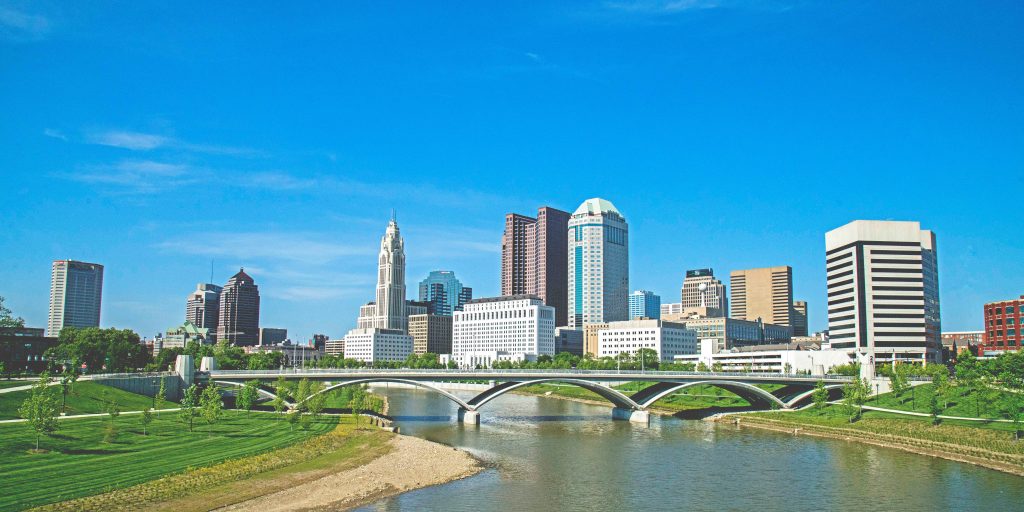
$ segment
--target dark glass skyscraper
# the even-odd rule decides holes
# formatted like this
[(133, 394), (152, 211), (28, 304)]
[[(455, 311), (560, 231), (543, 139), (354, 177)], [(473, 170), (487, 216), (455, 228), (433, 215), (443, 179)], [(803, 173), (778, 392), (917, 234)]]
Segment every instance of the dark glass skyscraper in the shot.
[(431, 303), (432, 314), (443, 316), (451, 316), (453, 311), (461, 311), (465, 303), (472, 299), (472, 288), (462, 286), (461, 282), (452, 271), (431, 271), (428, 276), (419, 283), (419, 301)]
[(567, 231), (570, 213), (544, 206), (538, 209), (537, 218), (511, 213), (507, 214), (502, 241), (502, 262), (501, 287), (503, 296), (530, 294), (540, 297), (545, 304), (555, 308), (555, 319), (557, 327), (567, 325), (568, 297), (567, 285), (568, 251)]

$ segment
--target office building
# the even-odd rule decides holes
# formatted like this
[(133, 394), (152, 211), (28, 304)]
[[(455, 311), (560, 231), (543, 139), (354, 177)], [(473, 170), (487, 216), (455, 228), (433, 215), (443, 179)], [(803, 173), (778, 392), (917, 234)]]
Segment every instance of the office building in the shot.
[(472, 289), (463, 286), (452, 271), (431, 271), (426, 278), (419, 283), (419, 301), (432, 303), (432, 313), (441, 316), (451, 316), (453, 311), (461, 311), (465, 303), (472, 299)]
[(287, 329), (283, 328), (277, 328), (261, 327), (259, 330), (259, 345), (276, 345), (285, 342), (288, 338)]
[(296, 344), (286, 341), (285, 342), (272, 344), (262, 344), (255, 346), (245, 348), (246, 354), (259, 353), (282, 353), (282, 366), (292, 368), (311, 366), (323, 357), (324, 353), (313, 346), (306, 344)]
[(369, 363), (380, 361), (405, 361), (413, 352), (413, 338), (400, 329), (390, 329), (373, 328), (369, 329), (354, 329), (349, 331), (344, 340), (344, 356), (348, 359), (354, 359)]
[(1024, 317), (1021, 310), (1024, 305), (1024, 294), (1017, 299), (992, 302), (983, 305), (985, 329), (982, 344), (982, 353), (986, 356), (995, 356), (1004, 352), (1020, 350), (1024, 335), (1021, 322)]
[(793, 329), (793, 336), (808, 336), (809, 332), (808, 321), (808, 311), (806, 301), (794, 301), (791, 324)]
[(566, 352), (579, 356), (584, 356), (584, 334), (582, 330), (564, 327), (556, 327), (555, 332), (555, 354)]
[(453, 313), (453, 335), (451, 358), (463, 367), (488, 366), (499, 360), (534, 360), (541, 355), (553, 356), (555, 352), (555, 308), (544, 304), (541, 299), (533, 295), (512, 295), (514, 296), (475, 299), (466, 304), (464, 311)]
[(326, 343), (329, 338), (326, 334), (314, 334), (312, 340), (313, 347), (322, 352), (325, 352), (326, 347)]
[(911, 362), (940, 362), (941, 356), (939, 299), (936, 236), (931, 231), (921, 230), (918, 222), (857, 220), (825, 234), (829, 337), (831, 347), (873, 356), (875, 364), (895, 360)]
[(324, 353), (328, 355), (337, 356), (343, 356), (345, 351), (345, 342), (344, 337), (340, 339), (329, 339), (325, 341), (324, 348)]
[(611, 202), (597, 197), (585, 201), (576, 209), (569, 221), (568, 232), (569, 236), (568, 281), (569, 326), (579, 328), (591, 323), (603, 323), (629, 319), (628, 296), (629, 292), (628, 225), (625, 219)]
[(776, 325), (792, 326), (793, 309), (792, 268), (788, 266), (771, 267), (732, 271), (730, 277), (731, 297), (729, 317), (752, 321), (760, 318), (763, 322)]
[(728, 316), (728, 303), (725, 285), (721, 281), (714, 277), (713, 268), (687, 270), (681, 290), (681, 307), (686, 308), (705, 308), (711, 315), (721, 317)]
[(195, 290), (187, 297), (185, 320), (200, 328), (206, 328), (212, 333), (216, 333), (218, 326), (219, 318), (220, 296), (223, 288), (214, 284), (200, 283)]
[(784, 374), (803, 374), (821, 376), (828, 374), (834, 367), (855, 362), (848, 351), (821, 350), (819, 346), (809, 343), (799, 343), (760, 345), (737, 348), (727, 351), (715, 352), (713, 340), (701, 340), (699, 354), (677, 356), (674, 362), (683, 363), (703, 364), (708, 368), (723, 372), (762, 372)]
[(385, 234), (382, 238), (378, 259), (378, 281), (376, 295), (376, 321), (374, 327), (384, 329), (405, 331), (407, 327), (407, 321), (405, 289), (405, 265), (404, 242), (402, 238), (395, 217), (389, 223)]
[(941, 335), (941, 341), (943, 348), (943, 362), (950, 362), (955, 361), (958, 355), (965, 350), (970, 351), (974, 356), (984, 355), (984, 351), (983, 347), (985, 331), (958, 331), (954, 332), (943, 332)]
[(209, 345), (214, 343), (214, 339), (213, 332), (209, 329), (204, 327), (200, 327), (187, 319), (181, 326), (171, 328), (167, 330), (164, 336), (157, 336), (153, 341), (153, 355), (157, 356), (162, 350), (172, 348), (185, 348), (191, 342)]
[(635, 290), (629, 297), (629, 319), (646, 318), (659, 319), (661, 315), (661, 301), (660, 297), (652, 292), (643, 290)]
[(721, 352), (738, 347), (769, 344), (790, 343), (792, 338), (790, 326), (779, 326), (756, 321), (743, 320), (725, 317), (713, 317), (691, 313), (676, 315), (663, 315), (661, 320), (685, 325), (689, 329), (696, 331), (698, 339), (703, 340), (709, 339), (714, 340), (714, 350)]
[(18, 327), (0, 327), (0, 361), (8, 374), (18, 374), (23, 372), (38, 373), (47, 370), (50, 365), (46, 356), (47, 350), (56, 347), (59, 341), (57, 336), (44, 336), (44, 328)]
[(589, 354), (597, 356), (599, 349), (599, 331), (608, 327), (609, 323), (592, 323), (584, 325), (582, 329), (584, 340), (584, 355)]
[(220, 299), (218, 327), (216, 333), (216, 340), (226, 340), (234, 346), (249, 346), (256, 345), (259, 341), (259, 327), (260, 297), (258, 287), (250, 276), (244, 272), (244, 267), (228, 280), (221, 292)]
[(408, 324), (409, 334), (413, 339), (413, 353), (419, 355), (426, 353), (439, 354), (450, 354), (452, 350), (452, 329), (453, 319), (451, 315), (420, 314), (414, 314), (409, 316)]
[(52, 265), (49, 318), (47, 328), (47, 334), (52, 337), (58, 336), (62, 327), (99, 327), (101, 307), (104, 268), (102, 265), (71, 260), (55, 260)]
[(677, 355), (697, 354), (697, 333), (684, 325), (655, 319), (634, 320), (610, 322), (608, 327), (599, 331), (598, 357), (614, 357), (622, 353), (627, 353), (635, 356), (640, 349), (653, 349), (658, 355), (659, 361), (673, 362)]
[(548, 207), (540, 207), (536, 218), (513, 213), (507, 214), (502, 240), (502, 260), (501, 289), (504, 296), (531, 294), (538, 296), (548, 305), (556, 308), (556, 324), (567, 325), (567, 244), (566, 235), (570, 213)]

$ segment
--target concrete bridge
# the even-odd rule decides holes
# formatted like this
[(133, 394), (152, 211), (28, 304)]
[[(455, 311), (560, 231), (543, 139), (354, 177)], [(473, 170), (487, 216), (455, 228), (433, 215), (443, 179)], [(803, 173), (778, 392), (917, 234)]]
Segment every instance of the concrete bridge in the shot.
[[(479, 424), (479, 408), (500, 396), (523, 386), (545, 383), (561, 383), (577, 386), (591, 391), (613, 403), (613, 418), (647, 423), (649, 419), (648, 408), (659, 399), (692, 386), (709, 385), (730, 391), (751, 403), (754, 407), (790, 409), (809, 402), (815, 386), (821, 380), (833, 394), (855, 378), (835, 375), (820, 376), (744, 373), (569, 370), (510, 370), (304, 369), (260, 371), (238, 370), (217, 370), (212, 363), (193, 375), (196, 381), (237, 387), (248, 380), (272, 381), (282, 377), (288, 380), (307, 379), (329, 383), (321, 392), (325, 393), (344, 386), (381, 383), (401, 383), (429, 390), (444, 396), (459, 406), (459, 421)], [(442, 388), (441, 381), (488, 381), (492, 387), (467, 400), (459, 397)], [(610, 383), (626, 381), (650, 382), (651, 386), (630, 395), (613, 388)], [(773, 384), (782, 386), (770, 392), (757, 384)], [(267, 397), (274, 397), (272, 390), (264, 389), (260, 392)]]

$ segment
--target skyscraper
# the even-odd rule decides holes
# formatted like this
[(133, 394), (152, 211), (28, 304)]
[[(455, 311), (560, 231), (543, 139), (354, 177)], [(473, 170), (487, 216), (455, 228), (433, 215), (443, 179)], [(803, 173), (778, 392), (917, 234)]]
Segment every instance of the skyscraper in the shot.
[(205, 283), (198, 283), (195, 291), (188, 295), (186, 309), (185, 320), (200, 328), (206, 328), (211, 335), (217, 332), (219, 317), (220, 296), (223, 288), (214, 284)]
[(707, 308), (707, 316), (718, 317), (729, 316), (728, 304), (725, 286), (721, 281), (714, 277), (713, 268), (688, 270), (681, 289), (681, 302), (682, 308)]
[(876, 363), (893, 360), (938, 362), (941, 357), (941, 325), (939, 303), (936, 236), (931, 231), (921, 230), (919, 222), (875, 221), (857, 220), (825, 234), (828, 303), (827, 307), (830, 343), (833, 349), (846, 349), (873, 356)]
[(754, 321), (760, 318), (765, 323), (779, 325), (792, 326), (793, 293), (792, 288), (792, 268), (788, 266), (773, 267), (731, 271), (730, 279), (731, 293), (730, 316), (734, 318)]
[(643, 317), (651, 319), (660, 319), (661, 313), (661, 301), (660, 297), (652, 292), (644, 290), (635, 290), (629, 297), (629, 316), (631, 320)]
[(259, 319), (260, 299), (258, 287), (250, 276), (242, 269), (231, 277), (223, 288), (220, 295), (219, 316), (217, 334), (217, 340), (225, 340), (236, 346), (254, 346), (258, 344), (259, 338)]
[(795, 336), (808, 336), (808, 313), (806, 301), (793, 301), (793, 316), (792, 320), (793, 334)]
[(545, 206), (538, 209), (537, 218), (511, 213), (507, 214), (505, 228), (502, 239), (502, 296), (532, 294), (541, 298), (545, 304), (556, 308), (556, 325), (565, 326), (567, 321), (567, 246), (566, 232), (570, 215), (566, 212)]
[(587, 324), (626, 320), (629, 316), (628, 300), (629, 290), (628, 223), (611, 202), (598, 198), (592, 198), (583, 202), (570, 218), (568, 225), (569, 245), (567, 282), (568, 286), (569, 326), (579, 328)]
[(381, 241), (381, 246), (378, 259), (378, 281), (376, 291), (376, 316), (375, 327), (383, 329), (392, 329), (406, 331), (407, 327), (406, 303), (404, 242), (400, 234), (396, 220), (393, 216)]
[(461, 282), (452, 271), (431, 271), (427, 277), (419, 283), (419, 302), (430, 302), (433, 306), (433, 314), (441, 316), (450, 316), (453, 311), (461, 311), (465, 303), (472, 299), (472, 289), (463, 287)]
[(47, 332), (49, 336), (58, 336), (62, 327), (99, 327), (100, 318), (104, 267), (102, 265), (71, 260), (57, 260), (52, 263), (50, 306)]

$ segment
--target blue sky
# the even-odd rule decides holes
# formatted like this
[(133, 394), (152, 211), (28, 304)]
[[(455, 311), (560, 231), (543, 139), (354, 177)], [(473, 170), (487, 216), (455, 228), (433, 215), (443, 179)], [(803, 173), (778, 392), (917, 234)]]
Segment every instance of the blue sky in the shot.
[(612, 200), (630, 222), (631, 284), (676, 302), (685, 269), (711, 267), (724, 278), (732, 269), (793, 265), (795, 296), (810, 302), (812, 330), (824, 329), (824, 232), (855, 219), (917, 220), (938, 234), (943, 329), (979, 329), (983, 302), (1024, 294), (1020, 213), (1024, 176), (1024, 8), (1021, 2), (757, 1), (652, 0), (575, 3), (470, 2), (459, 5), (379, 2), (322, 5), (270, 2), (0, 2), (0, 296), (33, 326), (46, 325), (50, 261), (66, 257), (106, 265), (102, 323), (152, 335), (182, 321), (185, 296), (211, 274), (221, 284), (243, 264), (261, 286), (261, 325), (288, 328), (293, 340), (321, 331), (337, 337), (353, 326), (359, 305), (373, 296), (376, 251), (392, 207), (406, 238), (409, 280), (420, 280), (431, 269), (451, 269), (480, 296), (498, 294), (502, 216), (511, 211), (529, 214), (544, 203), (570, 211), (589, 196)]

